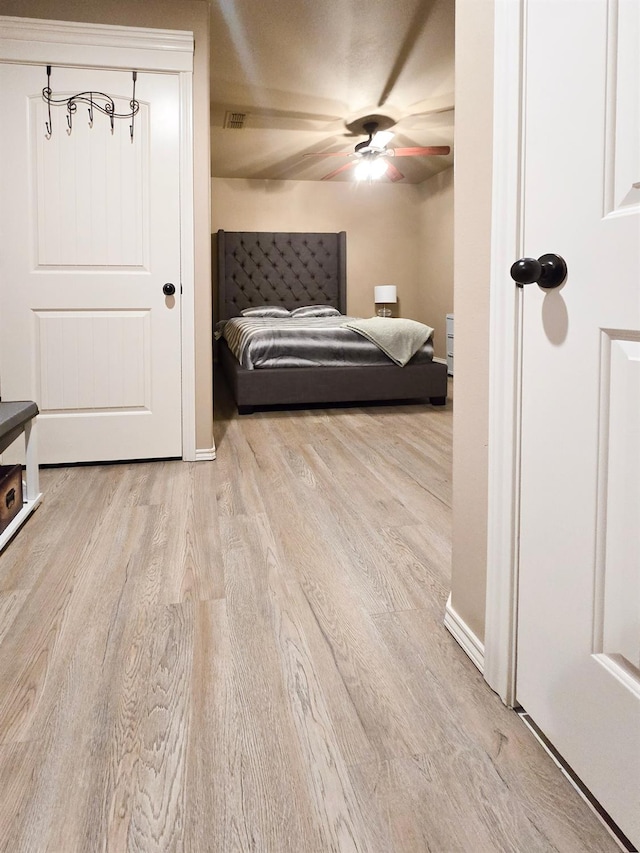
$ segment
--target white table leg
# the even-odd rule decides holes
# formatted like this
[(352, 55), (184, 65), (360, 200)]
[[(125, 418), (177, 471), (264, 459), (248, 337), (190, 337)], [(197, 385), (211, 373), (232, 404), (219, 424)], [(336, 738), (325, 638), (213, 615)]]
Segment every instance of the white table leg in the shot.
[(33, 418), (25, 424), (24, 434), (25, 440), (26, 472), (26, 494), (25, 496), (27, 500), (34, 500), (40, 495), (39, 480), (39, 473), (37, 449), (37, 425)]

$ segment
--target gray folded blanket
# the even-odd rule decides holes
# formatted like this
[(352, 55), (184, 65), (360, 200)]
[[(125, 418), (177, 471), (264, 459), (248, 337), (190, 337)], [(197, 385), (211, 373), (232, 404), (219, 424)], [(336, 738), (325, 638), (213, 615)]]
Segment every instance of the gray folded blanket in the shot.
[(413, 356), (429, 339), (433, 333), (433, 328), (413, 320), (401, 318), (376, 317), (350, 320), (341, 326), (361, 335), (376, 345), (399, 366), (404, 366)]

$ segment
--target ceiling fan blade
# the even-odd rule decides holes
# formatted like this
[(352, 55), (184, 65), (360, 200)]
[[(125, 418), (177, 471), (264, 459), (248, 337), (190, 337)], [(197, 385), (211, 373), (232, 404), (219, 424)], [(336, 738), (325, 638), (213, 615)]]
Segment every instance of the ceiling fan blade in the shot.
[(420, 115), (429, 115), (441, 112), (447, 112), (455, 109), (455, 105), (454, 91), (439, 96), (435, 96), (415, 103), (409, 106), (405, 113), (404, 118)]
[(390, 131), (376, 131), (370, 143), (371, 148), (376, 148), (385, 149), (395, 134)]
[(404, 176), (397, 168), (393, 163), (389, 162), (387, 167), (386, 174), (390, 181), (395, 182), (403, 179)]
[(435, 4), (431, 2), (421, 2), (416, 4), (416, 8), (411, 20), (407, 21), (406, 34), (399, 48), (395, 61), (378, 100), (378, 106), (384, 105), (406, 69), (406, 67), (414, 57), (414, 52), (421, 36), (425, 30), (430, 15)]
[(428, 146), (426, 147), (416, 147), (394, 148), (394, 156), (417, 156), (440, 155), (446, 155), (450, 153), (450, 146)]
[(353, 162), (349, 162), (339, 167), (333, 171), (322, 177), (322, 181), (329, 180), (340, 173), (346, 170), (351, 168), (354, 164)]
[(352, 152), (348, 151), (346, 152), (307, 152), (302, 155), (306, 157), (308, 156), (319, 157), (343, 157), (352, 156)]

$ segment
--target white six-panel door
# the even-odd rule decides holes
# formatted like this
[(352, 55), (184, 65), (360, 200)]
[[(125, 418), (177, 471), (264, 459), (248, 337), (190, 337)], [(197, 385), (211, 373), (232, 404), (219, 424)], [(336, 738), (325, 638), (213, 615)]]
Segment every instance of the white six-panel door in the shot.
[(629, 838), (640, 846), (640, 7), (635, 0), (589, 0), (585, 2), (529, 0), (525, 4), (525, 45), (523, 231), (524, 253), (532, 257), (554, 251), (568, 263), (568, 279), (561, 289), (546, 291), (531, 283), (522, 294), (523, 323), (520, 559), (516, 697)]
[[(40, 407), (39, 431), (41, 462), (67, 462), (181, 456), (181, 397), (179, 81), (177, 75), (137, 72), (136, 97), (140, 103), (131, 140), (130, 119), (115, 119), (113, 131), (108, 117), (95, 111), (91, 127), (87, 108), (80, 105), (69, 130), (64, 107), (51, 107), (52, 133), (47, 133), (48, 110), (41, 93), (47, 79), (45, 66), (0, 64), (0, 220), (2, 263), (0, 271), (0, 374), (3, 399), (34, 399)], [(127, 112), (132, 95), (131, 72), (52, 67), (51, 86), (56, 98), (90, 90), (111, 94), (118, 112)], [(175, 296), (165, 296), (162, 285), (171, 282), (176, 288)]]

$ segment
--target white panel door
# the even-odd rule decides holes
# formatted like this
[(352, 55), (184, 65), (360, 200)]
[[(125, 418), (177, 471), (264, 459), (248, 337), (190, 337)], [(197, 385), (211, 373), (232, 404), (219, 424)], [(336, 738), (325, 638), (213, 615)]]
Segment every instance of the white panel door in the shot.
[[(130, 133), (131, 119), (111, 119), (94, 109), (91, 123), (88, 106), (79, 105), (68, 126), (66, 106), (51, 106), (51, 134), (46, 132), (50, 114), (41, 93), (47, 82), (45, 66), (5, 64), (0, 66), (0, 233), (2, 248), (0, 275), (0, 380), (3, 399), (34, 399), (40, 407), (39, 430), (40, 459), (45, 463), (181, 456), (180, 228), (179, 207), (179, 82), (176, 74), (137, 73), (136, 94), (141, 106)], [(132, 95), (131, 72), (52, 67), (51, 88), (56, 99), (91, 90), (113, 96), (116, 112), (127, 113)], [(175, 284), (175, 296), (165, 296), (164, 283)]]
[(517, 670), (517, 699), (630, 839), (640, 846), (640, 7), (636, 0), (526, 0), (525, 14), (524, 248), (529, 257), (558, 252), (568, 263), (568, 279), (559, 289), (546, 291), (533, 284), (525, 285), (523, 296), (522, 437), (520, 556)]

